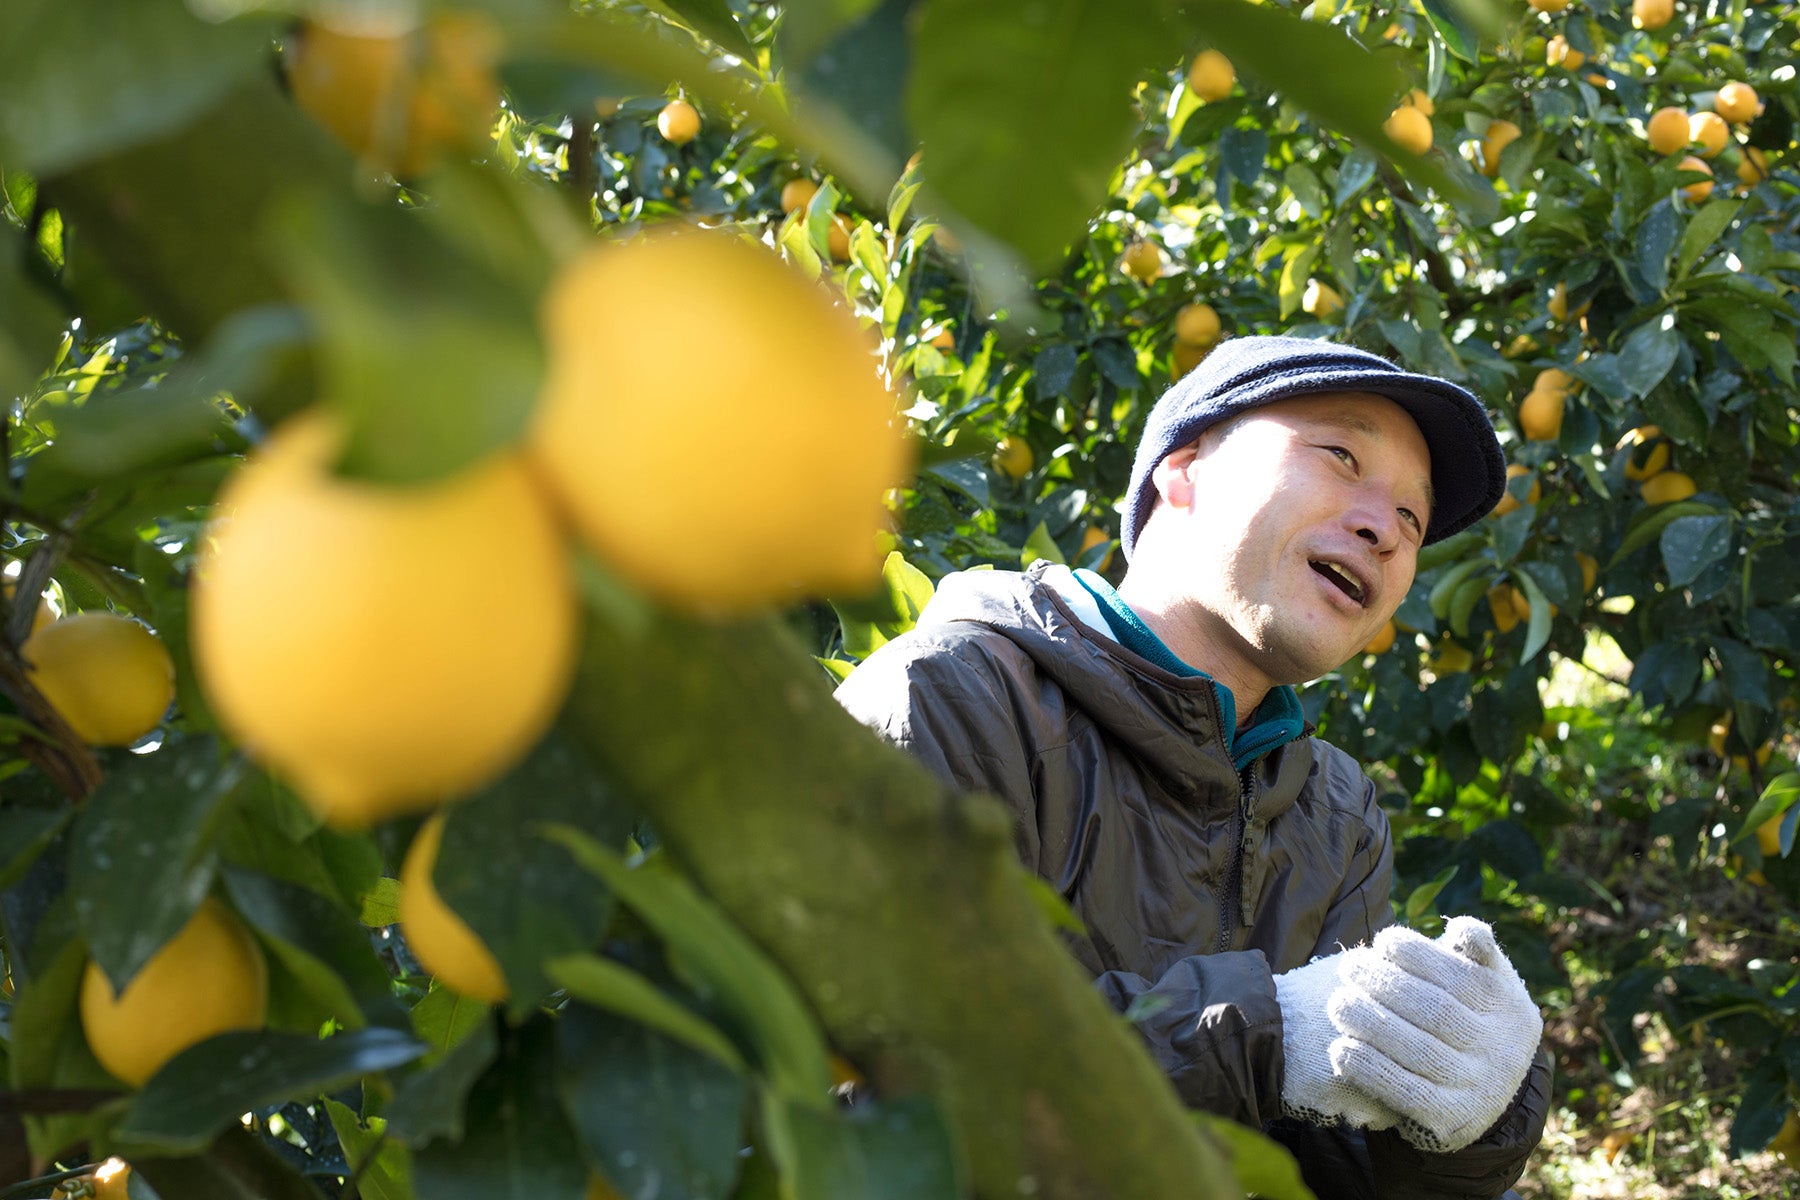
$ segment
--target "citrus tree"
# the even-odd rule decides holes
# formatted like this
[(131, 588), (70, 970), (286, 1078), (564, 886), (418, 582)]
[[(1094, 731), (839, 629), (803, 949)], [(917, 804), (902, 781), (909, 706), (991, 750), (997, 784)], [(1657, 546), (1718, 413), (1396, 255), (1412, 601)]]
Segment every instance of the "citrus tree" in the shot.
[[(1537, 986), (1563, 984), (1535, 917), (1581, 894), (1544, 849), (1590, 798), (1570, 737), (1606, 715), (1544, 711), (1540, 683), (1602, 633), (1624, 652), (1634, 693), (1720, 770), (1717, 792), (1665, 806), (1793, 904), (1794, 787), (1774, 749), (1793, 685), (1795, 524), (1792, 95), (1793, 18), (1783, 11), (1131, 3), (450, 4), (419, 6), (29, 0), (0, 16), (6, 391), (6, 781), (0, 799), (0, 944), (10, 976), (0, 1177), (96, 1192), (119, 1176), (87, 1165), (116, 1152), (155, 1194), (852, 1196), (1299, 1194), (1277, 1151), (1216, 1122), (1197, 1127), (1056, 944), (1060, 905), (1012, 864), (1005, 816), (982, 798), (951, 795), (834, 709), (828, 684), (913, 621), (944, 571), (1052, 557), (1118, 574), (1116, 501), (1149, 403), (1221, 337), (1276, 329), (1344, 338), (1465, 383), (1490, 400), (1518, 475), (1507, 511), (1429, 552), (1392, 638), (1308, 695), (1315, 721), (1390, 783), (1407, 917), (1482, 911)], [(1768, 1053), (1747, 1085), (1736, 1141), (1753, 1150), (1775, 1135), (1800, 1080), (1788, 978), (1740, 979), (1622, 962), (1609, 1020), (1668, 1003)]]

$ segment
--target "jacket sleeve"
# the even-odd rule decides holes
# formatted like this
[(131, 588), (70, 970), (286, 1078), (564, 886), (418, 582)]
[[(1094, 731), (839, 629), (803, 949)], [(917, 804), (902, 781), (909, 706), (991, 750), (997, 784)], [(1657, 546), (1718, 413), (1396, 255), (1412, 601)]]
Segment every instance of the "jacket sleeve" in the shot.
[(1096, 986), (1119, 1011), (1145, 1010), (1136, 1023), (1152, 1054), (1186, 1104), (1255, 1127), (1280, 1116), (1283, 1063), (1281, 1014), (1269, 965), (1260, 951), (1250, 950), (1184, 957), (1153, 982), (1120, 970), (1102, 973)]

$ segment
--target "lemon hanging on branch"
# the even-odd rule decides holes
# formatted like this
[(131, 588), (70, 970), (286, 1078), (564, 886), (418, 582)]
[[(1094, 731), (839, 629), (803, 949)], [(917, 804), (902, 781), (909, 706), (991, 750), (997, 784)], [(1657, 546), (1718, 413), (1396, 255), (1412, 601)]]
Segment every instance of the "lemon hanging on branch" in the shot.
[(261, 1028), (267, 1003), (267, 968), (254, 940), (238, 919), (218, 901), (208, 897), (180, 931), (159, 949), (118, 992), (98, 965), (89, 961), (80, 987), (79, 1008), (83, 1031), (96, 1059), (117, 1079), (140, 1087), (174, 1056), (200, 1041), (231, 1030)]
[(803, 594), (866, 589), (880, 577), (879, 532), (887, 526), (884, 493), (905, 481), (912, 460), (894, 397), (880, 377), (874, 342), (845, 307), (766, 248), (729, 233), (680, 226), (597, 245), (567, 265), (549, 291), (541, 311), (549, 362), (528, 444), (543, 481), (586, 544), (622, 575), (655, 597), (685, 609), (732, 613), (793, 601)]
[(343, 439), (337, 420), (317, 410), (284, 424), (225, 484), (198, 564), (191, 609), (192, 640), (200, 682), (222, 726), (260, 761), (286, 775), (323, 820), (353, 829), (405, 812), (421, 811), (475, 789), (505, 771), (540, 739), (564, 698), (575, 657), (575, 606), (565, 547), (552, 513), (516, 453), (494, 456), (439, 481), (400, 487), (339, 478), (332, 473)]
[(96, 610), (72, 615), (45, 625), (27, 639), (20, 650), (32, 683), (84, 743), (94, 746), (129, 746), (157, 727), (174, 698), (174, 668), (166, 648), (150, 630), (126, 616)]

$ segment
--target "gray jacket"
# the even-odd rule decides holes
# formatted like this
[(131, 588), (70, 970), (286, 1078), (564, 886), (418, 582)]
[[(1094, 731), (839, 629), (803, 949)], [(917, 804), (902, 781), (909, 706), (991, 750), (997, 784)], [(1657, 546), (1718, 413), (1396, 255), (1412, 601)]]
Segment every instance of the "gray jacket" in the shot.
[(1309, 1184), (1321, 1197), (1496, 1198), (1518, 1179), (1548, 1114), (1550, 1072), (1543, 1054), (1508, 1112), (1483, 1139), (1455, 1154), (1427, 1155), (1392, 1133), (1326, 1130), (1281, 1119), (1282, 1021), (1272, 976), (1363, 940), (1391, 922), (1392, 837), (1372, 784), (1349, 755), (1306, 735), (1236, 770), (1211, 681), (1174, 675), (1085, 626), (1042, 579), (1048, 563), (1024, 573), (968, 572), (946, 577), (915, 629), (871, 655), (837, 690), (843, 706), (955, 786), (994, 794), (1013, 808), (1018, 854), (1063, 896), (1084, 928), (1068, 940), (1073, 952), (1121, 1011), (1145, 997), (1139, 1029), (1187, 1104), (1264, 1128), (1295, 1152)]

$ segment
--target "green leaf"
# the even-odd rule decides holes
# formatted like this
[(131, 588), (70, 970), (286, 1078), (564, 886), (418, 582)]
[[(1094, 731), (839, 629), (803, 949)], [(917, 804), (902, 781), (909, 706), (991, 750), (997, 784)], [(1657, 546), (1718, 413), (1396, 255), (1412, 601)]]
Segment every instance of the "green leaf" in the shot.
[(1732, 540), (1730, 517), (1719, 515), (1677, 517), (1666, 524), (1660, 536), (1660, 547), (1671, 585), (1681, 588), (1694, 581), (1705, 568), (1729, 554)]
[(250, 1130), (235, 1124), (201, 1153), (164, 1158), (145, 1153), (132, 1153), (133, 1183), (140, 1176), (152, 1186), (157, 1196), (182, 1200), (319, 1200), (319, 1190)]
[[(908, 137), (903, 104), (910, 61), (908, 19), (915, 0), (885, 0), (851, 22), (833, 22), (827, 39), (803, 58), (789, 58), (801, 68), (790, 77), (807, 102), (823, 101), (855, 121), (857, 128), (899, 159), (915, 147)], [(798, 40), (810, 40), (823, 30), (808, 28), (804, 19), (790, 32), (796, 9), (784, 7), (779, 42), (785, 51)], [(815, 12), (827, 6), (814, 5)]]
[(589, 1171), (555, 1090), (557, 1062), (552, 1020), (541, 1017), (516, 1030), (505, 1031), (497, 1059), (469, 1093), (463, 1137), (457, 1142), (435, 1141), (414, 1154), (414, 1185), (420, 1197), (444, 1200), (584, 1200)]
[(410, 1015), (415, 1034), (430, 1046), (432, 1058), (442, 1057), (464, 1042), (474, 1031), (484, 1025), (489, 1015), (489, 1006), (479, 1001), (472, 1000), (449, 988), (436, 986), (412, 1008)]
[(494, 1063), (501, 1049), (494, 1022), (484, 1008), (472, 1028), (430, 1067), (410, 1076), (399, 1088), (387, 1110), (392, 1135), (411, 1144), (422, 1144), (438, 1136), (459, 1142), (464, 1136), (466, 1101), (471, 1090)]
[(387, 1122), (382, 1117), (370, 1117), (365, 1123), (346, 1105), (328, 1097), (324, 1099), (325, 1110), (349, 1164), (356, 1176), (359, 1195), (371, 1200), (415, 1200), (411, 1179), (410, 1159), (401, 1145), (383, 1137)]
[(577, 954), (553, 960), (546, 967), (551, 978), (573, 998), (599, 1009), (615, 1013), (683, 1042), (740, 1073), (744, 1068), (743, 1058), (724, 1034), (696, 1013), (624, 965), (594, 954)]
[(1073, 382), (1078, 364), (1078, 351), (1072, 343), (1057, 341), (1041, 349), (1033, 360), (1034, 392), (1039, 400), (1067, 395)]
[(45, 175), (172, 130), (201, 113), (237, 85), (268, 69), (268, 49), (277, 27), (272, 17), (240, 18), (224, 22), (202, 21), (180, 0), (10, 0), (0, 11), (0, 75), (7, 83), (0, 100), (0, 160)]
[(783, 61), (790, 67), (808, 62), (844, 30), (866, 18), (877, 6), (880, 0), (800, 0), (783, 5), (778, 43)]
[(1638, 269), (1650, 287), (1659, 291), (1666, 287), (1668, 280), (1668, 261), (1679, 231), (1679, 220), (1671, 201), (1663, 200), (1654, 205), (1638, 227), (1635, 243), (1635, 256)]
[(1522, 664), (1532, 659), (1548, 642), (1552, 626), (1549, 600), (1535, 578), (1521, 566), (1513, 566), (1510, 572), (1519, 583), (1529, 603), (1530, 611), (1526, 642), (1518, 660)]
[(764, 1121), (771, 1130), (770, 1144), (793, 1190), (794, 1200), (934, 1200), (966, 1194), (963, 1168), (942, 1113), (928, 1097), (911, 1097), (859, 1104), (851, 1109), (822, 1109), (794, 1103), (764, 1105)]
[(881, 585), (871, 597), (858, 601), (832, 600), (832, 605), (840, 620), (845, 652), (860, 661), (890, 640), (913, 628), (934, 590), (929, 577), (911, 565), (899, 551), (890, 551), (884, 561)]
[(754, 61), (757, 55), (757, 49), (738, 23), (727, 0), (654, 0), (654, 5), (673, 14), (689, 26), (712, 40), (722, 49), (736, 56)]
[(594, 1009), (572, 1005), (557, 1023), (557, 1090), (588, 1161), (593, 1162), (623, 1196), (727, 1197), (740, 1168), (738, 1155), (749, 1089), (748, 1080), (718, 1059), (646, 1027)]
[(1270, 1200), (1315, 1200), (1314, 1194), (1303, 1183), (1297, 1162), (1291, 1152), (1268, 1136), (1232, 1120), (1197, 1110), (1193, 1115), (1200, 1126), (1210, 1135), (1225, 1144), (1238, 1185), (1244, 1193)]
[(1634, 517), (1617, 549), (1606, 564), (1605, 570), (1610, 571), (1632, 553), (1657, 539), (1668, 525), (1676, 519), (1692, 516), (1721, 515), (1721, 510), (1715, 505), (1704, 501), (1688, 500), (1647, 508)]
[(357, 1028), (371, 1021), (391, 1027), (406, 1028), (406, 1016), (393, 1001), (387, 973), (373, 951), (366, 929), (340, 906), (309, 890), (229, 866), (223, 873), (227, 891), (237, 912), (254, 928), (308, 995), (347, 1028)]
[(1641, 397), (1648, 394), (1667, 374), (1680, 352), (1681, 339), (1672, 317), (1665, 315), (1639, 326), (1627, 337), (1618, 357), (1620, 371), (1632, 395)]
[(1676, 255), (1675, 272), (1678, 277), (1685, 277), (1693, 266), (1729, 226), (1744, 202), (1737, 199), (1718, 199), (1710, 202), (1691, 218), (1682, 236)]
[(0, 849), (0, 890), (17, 882), (38, 856), (61, 832), (75, 815), (76, 810), (67, 804), (51, 808), (15, 806), (0, 810)]
[(1050, 533), (1046, 522), (1040, 521), (1026, 540), (1021, 553), (1021, 565), (1027, 567), (1037, 560), (1044, 559), (1060, 565), (1066, 565), (1066, 560), (1061, 550)]
[(321, 1039), (311, 1035), (261, 1031), (238, 1031), (218, 1035), (185, 1050), (159, 1070), (135, 1096), (116, 1132), (120, 1140), (172, 1154), (198, 1151), (250, 1109), (334, 1090), (369, 1074), (400, 1066), (422, 1055), (426, 1047), (408, 1035), (391, 1029), (373, 1027)]
[(912, 65), (905, 98), (913, 140), (929, 148), (925, 171), (932, 186), (957, 213), (991, 235), (1005, 239), (1036, 267), (1055, 263), (1104, 200), (1114, 166), (1124, 156), (1136, 125), (1131, 88), (1150, 65), (1164, 61), (1171, 41), (1155, 0), (934, 0), (915, 12)]
[(124, 759), (99, 785), (74, 825), (70, 872), (88, 882), (74, 893), (75, 918), (92, 956), (119, 991), (144, 963), (188, 921), (210, 888), (217, 859), (210, 835), (224, 802), (245, 769), (241, 758), (224, 756), (214, 738), (173, 739), (156, 753)]
[(375, 887), (363, 897), (359, 919), (364, 926), (371, 928), (382, 928), (398, 922), (399, 881), (391, 876), (384, 876), (377, 880)]
[[(1730, 840), (1735, 843), (1754, 836), (1760, 826), (1772, 818), (1796, 807), (1796, 800), (1800, 798), (1800, 773), (1786, 772), (1772, 779), (1746, 815), (1738, 833)], [(1792, 843), (1791, 829), (1784, 828), (1784, 856)]]
[(481, 211), (363, 206), (333, 192), (317, 191), (290, 196), (274, 225), (279, 259), (319, 331), (325, 374), (323, 391), (351, 426), (342, 468), (353, 476), (391, 483), (416, 483), (441, 477), (520, 437), (535, 403), (542, 365), (534, 295), (458, 244), (480, 238)]
[(0, 311), (7, 315), (0, 327), (0, 395), (9, 398), (23, 394), (48, 366), (66, 323), (66, 316), (22, 269), (32, 251), (22, 233), (0, 220)]
[(754, 1048), (756, 1061), (778, 1092), (804, 1104), (823, 1105), (831, 1083), (827, 1051), (817, 1024), (792, 983), (709, 901), (659, 855), (629, 869), (622, 856), (571, 828), (545, 828), (544, 836), (568, 847), (581, 865), (605, 882), (645, 923), (662, 936), (680, 967), (715, 992), (719, 1004), (734, 1016)]
[(536, 826), (551, 822), (567, 825), (614, 845), (625, 845), (634, 818), (611, 792), (592, 765), (560, 734), (551, 734), (521, 765), (476, 795), (448, 810), (433, 879), (446, 904), (458, 913), (496, 957), (512, 989), (511, 1008), (516, 1015), (528, 1012), (552, 988), (541, 968), (546, 959), (587, 949), (597, 941), (612, 912), (612, 899), (572, 862), (567, 849), (537, 836)]

